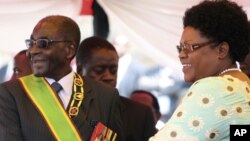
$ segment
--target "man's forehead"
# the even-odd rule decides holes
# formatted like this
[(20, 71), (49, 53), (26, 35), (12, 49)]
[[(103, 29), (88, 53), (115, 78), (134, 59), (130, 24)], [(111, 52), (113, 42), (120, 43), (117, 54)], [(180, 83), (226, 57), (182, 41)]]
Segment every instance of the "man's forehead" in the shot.
[(118, 64), (118, 60), (119, 61), (117, 56), (112, 55), (108, 55), (95, 53), (94, 54), (93, 53), (89, 62), (91, 63), (100, 64)]
[(132, 95), (139, 97), (143, 97), (151, 99), (151, 98), (152, 97), (147, 94), (142, 92), (138, 92)]
[(97, 62), (95, 60), (94, 63), (90, 63), (90, 65), (92, 65), (94, 67), (110, 68), (111, 66), (113, 68), (114, 67), (118, 68), (118, 63), (107, 61), (102, 61), (104, 60), (100, 61)]
[(53, 23), (43, 22), (39, 22), (35, 28), (34, 29), (31, 36), (32, 39), (43, 38), (51, 38), (51, 36), (55, 36), (60, 34), (58, 33), (61, 32), (60, 28)]
[(34, 29), (34, 31), (36, 31), (42, 29), (48, 29), (46, 28), (56, 29), (60, 27), (60, 26), (57, 25), (56, 22), (49, 21), (43, 20), (39, 22), (38, 22)]
[(150, 104), (153, 100), (152, 97), (145, 93), (141, 92), (140, 93), (136, 93), (131, 96), (132, 97), (136, 99), (139, 99), (150, 102)]

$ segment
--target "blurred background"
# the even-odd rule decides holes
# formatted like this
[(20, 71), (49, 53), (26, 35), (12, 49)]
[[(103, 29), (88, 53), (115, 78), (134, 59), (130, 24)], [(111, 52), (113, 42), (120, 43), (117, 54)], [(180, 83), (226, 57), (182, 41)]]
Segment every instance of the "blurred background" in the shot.
[[(107, 39), (115, 45), (120, 57), (117, 88), (119, 89), (121, 95), (128, 97), (133, 90), (138, 89), (148, 90), (154, 94), (158, 98), (162, 115), (161, 120), (157, 126), (161, 128), (164, 122), (168, 120), (179, 101), (180, 97), (184, 94), (189, 86), (189, 84), (184, 83), (180, 64), (177, 56), (176, 47), (179, 41), (182, 30), (182, 17), (186, 9), (200, 2), (200, 0), (0, 0), (0, 83), (9, 80), (12, 74), (13, 58), (16, 53), (26, 48), (24, 40), (29, 38), (35, 24), (42, 18), (49, 15), (63, 15), (71, 17), (79, 24), (82, 35), (81, 39), (94, 35), (98, 35)], [(240, 4), (247, 13), (250, 14), (250, 1), (246, 0), (233, 0)], [(75, 64), (73, 60), (72, 66), (75, 70)]]

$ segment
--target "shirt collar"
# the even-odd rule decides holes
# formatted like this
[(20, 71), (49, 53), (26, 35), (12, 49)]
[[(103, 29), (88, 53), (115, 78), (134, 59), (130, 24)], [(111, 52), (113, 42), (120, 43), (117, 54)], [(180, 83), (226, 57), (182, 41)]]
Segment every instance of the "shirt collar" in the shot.
[[(58, 82), (62, 87), (64, 91), (68, 94), (71, 94), (72, 93), (72, 89), (73, 81), (74, 73), (72, 70), (71, 72), (59, 80)], [(50, 78), (45, 77), (45, 78), (48, 82), (50, 85), (54, 82), (55, 82), (55, 80)]]

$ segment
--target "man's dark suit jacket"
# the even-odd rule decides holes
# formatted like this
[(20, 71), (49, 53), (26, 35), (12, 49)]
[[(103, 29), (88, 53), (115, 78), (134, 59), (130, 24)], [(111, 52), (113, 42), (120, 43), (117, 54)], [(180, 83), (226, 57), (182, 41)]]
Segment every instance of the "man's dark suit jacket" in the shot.
[[(23, 89), (19, 80), (4, 82), (0, 86), (0, 141), (17, 141), (21, 140), (30, 141), (50, 141), (55, 140), (48, 128), (47, 125), (41, 115), (32, 103)], [(104, 86), (104, 85), (84, 77), (84, 100), (80, 108), (78, 116), (72, 119), (73, 122), (80, 134), (80, 135), (84, 141), (89, 141), (92, 133), (94, 124), (99, 121), (101, 122), (114, 131), (118, 134), (118, 141), (123, 140), (122, 136), (123, 136), (121, 125), (120, 108), (119, 109), (120, 100), (118, 92), (116, 89)]]
[(148, 139), (156, 133), (155, 123), (152, 111), (149, 107), (137, 102), (131, 100), (127, 98), (121, 96), (121, 113), (123, 125), (123, 129), (125, 138), (126, 141), (148, 141)]

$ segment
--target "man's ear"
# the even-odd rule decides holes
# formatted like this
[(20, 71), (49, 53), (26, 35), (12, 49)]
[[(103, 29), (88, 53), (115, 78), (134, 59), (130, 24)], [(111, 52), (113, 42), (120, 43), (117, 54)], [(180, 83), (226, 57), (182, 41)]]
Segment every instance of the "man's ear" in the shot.
[(67, 59), (73, 59), (76, 53), (76, 49), (77, 49), (76, 45), (73, 41), (72, 43), (70, 43), (67, 49), (67, 57), (66, 55)]
[(229, 44), (227, 42), (223, 42), (219, 44), (218, 51), (218, 57), (219, 59), (223, 59), (229, 55)]

